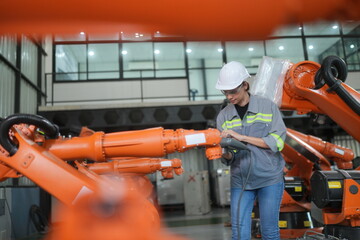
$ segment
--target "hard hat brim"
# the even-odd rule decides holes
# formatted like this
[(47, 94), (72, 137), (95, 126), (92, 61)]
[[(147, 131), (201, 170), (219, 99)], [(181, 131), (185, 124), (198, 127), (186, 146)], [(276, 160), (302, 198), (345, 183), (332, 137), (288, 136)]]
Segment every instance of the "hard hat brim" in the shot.
[(215, 88), (219, 90), (230, 90), (234, 89), (240, 85), (247, 79), (251, 77), (250, 75), (246, 77), (240, 81), (239, 82), (227, 85), (219, 84), (219, 79), (217, 82)]

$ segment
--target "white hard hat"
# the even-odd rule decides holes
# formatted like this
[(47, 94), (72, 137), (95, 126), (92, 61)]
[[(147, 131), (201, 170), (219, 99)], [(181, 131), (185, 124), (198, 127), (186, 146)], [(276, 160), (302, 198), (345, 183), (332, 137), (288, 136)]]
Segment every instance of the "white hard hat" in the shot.
[(218, 79), (215, 87), (219, 90), (230, 90), (235, 88), (239, 86), (246, 79), (250, 77), (251, 77), (248, 72), (244, 65), (238, 62), (234, 61), (233, 61), (224, 65), (220, 71)]

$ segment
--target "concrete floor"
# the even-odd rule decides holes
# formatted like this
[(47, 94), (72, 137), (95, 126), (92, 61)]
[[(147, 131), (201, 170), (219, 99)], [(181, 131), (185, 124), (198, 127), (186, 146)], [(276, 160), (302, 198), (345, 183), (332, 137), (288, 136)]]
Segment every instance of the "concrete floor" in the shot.
[[(213, 207), (209, 213), (201, 215), (186, 215), (183, 208), (172, 209), (168, 209), (160, 210), (160, 213), (162, 221), (162, 225), (169, 231), (177, 235), (182, 236), (188, 240), (231, 240), (231, 227), (227, 226), (230, 221), (230, 211), (229, 207), (221, 208), (217, 208)], [(27, 238), (19, 239), (17, 240), (38, 240), (43, 239), (47, 236), (41, 235), (36, 235), (37, 234), (28, 237)], [(258, 238), (252, 238), (252, 240), (259, 240)], [(284, 240), (290, 240), (288, 239), (281, 239)]]
[(230, 219), (230, 212), (229, 208), (212, 208), (211, 212), (203, 215), (194, 215), (196, 216), (185, 215), (185, 212), (183, 210), (171, 211), (167, 211), (163, 212), (163, 221), (164, 225), (168, 227), (168, 230), (174, 233), (185, 237), (190, 240), (231, 240), (231, 227), (225, 226), (225, 223), (228, 223)]

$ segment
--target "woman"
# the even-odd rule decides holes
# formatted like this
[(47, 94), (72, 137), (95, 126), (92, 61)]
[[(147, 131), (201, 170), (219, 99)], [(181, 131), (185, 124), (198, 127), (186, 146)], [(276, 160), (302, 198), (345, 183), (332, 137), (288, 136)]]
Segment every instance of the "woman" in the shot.
[(233, 138), (246, 144), (251, 151), (229, 151), (223, 154), (223, 158), (231, 165), (231, 205), (232, 239), (237, 240), (239, 239), (244, 240), (251, 239), (251, 215), (255, 200), (256, 198), (259, 206), (261, 231), (262, 239), (280, 239), (279, 228), (278, 226), (280, 205), (284, 188), (283, 168), (285, 163), (280, 152), (283, 147), (286, 134), (286, 128), (277, 105), (270, 100), (249, 93), (249, 83), (246, 81), (250, 76), (245, 67), (239, 62), (230, 62), (221, 69), (217, 83), (216, 88), (222, 91), (230, 103), (224, 108), (220, 112), (217, 118), (217, 127), (221, 132), (221, 136), (225, 138)]

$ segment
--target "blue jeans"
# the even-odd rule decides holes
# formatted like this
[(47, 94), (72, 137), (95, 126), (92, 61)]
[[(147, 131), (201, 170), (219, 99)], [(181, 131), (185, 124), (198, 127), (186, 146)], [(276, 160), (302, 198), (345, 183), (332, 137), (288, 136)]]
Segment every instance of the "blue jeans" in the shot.
[[(251, 240), (251, 221), (252, 223), (251, 215), (256, 197), (259, 205), (260, 219), (261, 235), (263, 240), (279, 240), (280, 236), (278, 224), (280, 207), (284, 189), (284, 181), (276, 184), (269, 186), (253, 190), (245, 190), (241, 196), (240, 209), (240, 217), (238, 212), (239, 200), (242, 190), (241, 188), (231, 188), (231, 212), (232, 234), (232, 240)], [(238, 238), (238, 233), (240, 229), (240, 238)], [(240, 219), (240, 227), (238, 224)]]

